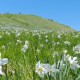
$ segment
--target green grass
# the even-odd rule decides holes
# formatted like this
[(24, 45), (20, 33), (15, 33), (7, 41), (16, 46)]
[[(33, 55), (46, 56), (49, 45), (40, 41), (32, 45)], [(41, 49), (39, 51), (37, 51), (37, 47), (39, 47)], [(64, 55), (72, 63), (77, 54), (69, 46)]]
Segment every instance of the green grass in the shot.
[[(45, 33), (47, 32), (26, 32), (24, 31), (20, 32), (20, 36), (16, 37), (16, 32), (9, 32), (9, 31), (7, 32), (11, 34), (7, 34), (6, 31), (2, 31), (1, 33), (0, 31), (0, 35), (3, 37), (0, 39), (0, 51), (2, 54), (2, 58), (8, 58), (9, 61), (7, 65), (7, 69), (6, 66), (3, 66), (3, 72), (7, 73), (6, 74), (6, 76), (0, 76), (0, 80), (7, 80), (5, 79), (10, 80), (41, 80), (38, 74), (36, 73), (35, 72), (35, 66), (38, 61), (41, 61), (41, 63), (49, 63), (50, 65), (54, 64), (55, 60), (56, 59), (52, 56), (55, 51), (58, 52), (57, 59), (58, 60), (56, 61), (61, 60), (61, 56), (63, 55), (63, 50), (67, 49), (65, 50), (69, 51), (66, 53), (72, 56), (77, 56), (80, 63), (80, 58), (79, 60), (80, 54), (75, 54), (75, 52), (73, 52), (73, 47), (79, 44), (80, 44), (80, 37), (79, 33), (76, 32), (72, 33), (63, 33), (49, 32)], [(75, 70), (77, 71), (70, 70), (68, 76), (64, 75), (64, 70), (62, 74), (63, 75), (59, 74), (62, 76), (56, 78), (58, 79), (57, 80), (73, 80), (77, 80), (77, 79), (80, 75), (79, 69)], [(28, 48), (25, 53), (21, 51), (21, 49), (24, 45), (26, 40), (29, 41)], [(53, 78), (51, 79), (46, 78), (46, 75), (45, 78), (42, 80), (56, 80), (56, 79)], [(68, 45), (64, 44), (64, 41), (69, 41), (70, 43), (70, 45)], [(61, 33), (61, 38), (58, 38), (58, 34), (59, 36)], [(21, 42), (22, 43), (18, 43), (17, 40), (20, 40)], [(39, 49), (40, 51), (39, 53), (35, 50)], [(3, 44), (5, 47), (5, 49), (2, 49)], [(42, 47), (39, 45), (43, 44), (44, 46)], [(46, 38), (48, 41), (49, 42), (45, 42)], [(45, 37), (47, 34), (48, 38)], [(74, 37), (77, 35), (78, 35), (78, 37)], [(59, 44), (56, 43), (59, 42)], [(78, 79), (79, 80), (80, 78)]]
[[(63, 50), (67, 50), (66, 56), (68, 54), (73, 57), (77, 57), (78, 59), (78, 64), (80, 64), (80, 53), (76, 54), (77, 51), (80, 51), (80, 47), (78, 45), (78, 50), (74, 50), (73, 52), (73, 47), (80, 44), (80, 33), (78, 32), (76, 32), (72, 29), (64, 25), (57, 23), (56, 22), (47, 20), (37, 16), (31, 15), (22, 15), (14, 14), (16, 15), (10, 14), (0, 14), (0, 51), (3, 59), (4, 58), (8, 58), (8, 64), (2, 66), (2, 70), (5, 74), (5, 76), (0, 75), (0, 80), (80, 80), (80, 68), (78, 68), (74, 70), (71, 69), (72, 64), (73, 63), (69, 64), (70, 63), (68, 59), (69, 59), (69, 57), (67, 58), (68, 62), (63, 60), (64, 56), (64, 54)], [(55, 62), (56, 64), (56, 68), (60, 70), (59, 71), (58, 73), (54, 73), (54, 77), (51, 76), (49, 72), (44, 75), (44, 78), (41, 78), (36, 71), (36, 65), (38, 62), (39, 61), (44, 64), (48, 64), (53, 65)], [(60, 67), (59, 60), (63, 61), (63, 62), (65, 65), (65, 67), (61, 69), (59, 69)], [(63, 43), (65, 42), (69, 42), (67, 44)], [(28, 41), (28, 43), (26, 42), (25, 44), (25, 41)], [(55, 52), (59, 54), (54, 54)], [(25, 49), (24, 53), (22, 50), (24, 50)], [(26, 43), (26, 47), (25, 45)], [(76, 66), (75, 64), (74, 66)]]
[(0, 27), (4, 28), (7, 27), (12, 28), (10, 29), (15, 28), (22, 28), (32, 30), (37, 29), (41, 31), (44, 30), (49, 30), (53, 31), (57, 30), (57, 31), (61, 30), (66, 31), (74, 31), (74, 30), (67, 26), (60, 24), (56, 22), (45, 19), (42, 18), (34, 15), (24, 15), (20, 14), (22, 15), (18, 14), (0, 14)]

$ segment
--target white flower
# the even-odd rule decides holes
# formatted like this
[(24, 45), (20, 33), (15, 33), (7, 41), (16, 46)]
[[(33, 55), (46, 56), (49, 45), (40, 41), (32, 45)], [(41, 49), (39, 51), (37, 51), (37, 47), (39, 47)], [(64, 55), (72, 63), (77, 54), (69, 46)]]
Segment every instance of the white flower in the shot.
[(41, 63), (40, 62), (39, 60), (37, 64), (36, 63), (36, 68), (35, 72), (39, 74), (38, 75), (42, 78), (44, 78), (44, 73), (45, 75), (44, 69)]
[(50, 75), (53, 77), (54, 77), (54, 73), (60, 72), (58, 71), (60, 70), (56, 68), (56, 64), (53, 64), (50, 69), (49, 74)]
[(46, 39), (45, 42), (48, 42), (48, 39)]
[(52, 55), (53, 57), (58, 56), (58, 52), (54, 52)]
[(1, 59), (1, 52), (0, 55), (0, 75), (4, 75), (3, 76), (5, 75), (3, 71), (2, 70), (2, 66), (8, 63), (8, 59), (7, 58)]
[(40, 53), (40, 50), (38, 49), (35, 51), (38, 53)]
[(61, 70), (65, 68), (65, 65), (62, 60), (59, 60), (58, 63), (59, 70)]
[(28, 48), (28, 46), (29, 42), (27, 41), (25, 41), (25, 43), (21, 50), (21, 51), (25, 53)]
[(63, 50), (63, 54), (64, 52), (66, 55), (67, 51), (68, 50)]
[(2, 66), (0, 66), (0, 75), (5, 76), (5, 74), (2, 70)]
[[(57, 71), (56, 67), (55, 69), (53, 64), (52, 66), (49, 64), (43, 64), (39, 62), (41, 61), (38, 61), (37, 65), (36, 63), (36, 71), (34, 72), (38, 73), (39, 76), (43, 78), (45, 74), (46, 75), (48, 72), (50, 75), (54, 72), (58, 72)], [(52, 73), (51, 74), (51, 72), (52, 72)]]
[(6, 33), (7, 35), (11, 35), (10, 34), (7, 30)]
[(17, 40), (17, 43), (22, 43), (22, 41), (21, 40)]
[(64, 41), (64, 44), (69, 45), (70, 45), (70, 42), (68, 41)]
[(42, 65), (44, 69), (44, 73), (46, 74), (50, 71), (51, 65), (49, 64), (42, 64)]
[(61, 44), (59, 43), (61, 42), (56, 42), (57, 45)]
[(23, 47), (26, 51), (28, 49), (28, 45), (24, 45)]
[(80, 52), (80, 44), (77, 45), (73, 47), (73, 51), (77, 54), (79, 54)]
[(73, 57), (73, 58), (72, 60), (71, 55), (68, 59), (70, 66), (71, 69), (74, 70), (77, 68), (80, 68), (80, 65), (78, 64), (77, 57)]
[(8, 63), (8, 59), (6, 58), (2, 59), (0, 59), (0, 66), (4, 65)]
[(6, 46), (2, 45), (2, 49), (5, 49), (5, 47)]
[(70, 57), (70, 55), (66, 55), (66, 52), (63, 56), (63, 60), (67, 62), (69, 57)]
[(25, 45), (28, 45), (29, 43), (30, 42), (26, 40), (25, 43)]
[(18, 31), (16, 34), (16, 37), (20, 36), (20, 33)]
[(27, 51), (25, 50), (27, 49), (23, 48), (20, 50), (25, 53)]
[(46, 38), (48, 38), (47, 34), (45, 37)]
[(57, 37), (60, 39), (61, 38), (61, 34), (60, 33)]
[(41, 35), (40, 34), (38, 35), (39, 39), (41, 39)]

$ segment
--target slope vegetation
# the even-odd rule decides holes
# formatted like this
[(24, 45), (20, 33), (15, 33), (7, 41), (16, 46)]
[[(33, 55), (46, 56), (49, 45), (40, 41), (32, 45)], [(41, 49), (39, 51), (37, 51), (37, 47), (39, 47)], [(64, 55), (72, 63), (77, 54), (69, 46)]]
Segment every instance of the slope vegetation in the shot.
[(21, 28), (32, 30), (38, 29), (39, 30), (53, 30), (53, 31), (57, 30), (70, 31), (75, 31), (69, 27), (58, 23), (53, 21), (47, 20), (37, 16), (33, 15), (29, 15), (15, 14), (0, 14), (0, 28), (5, 29), (3, 28), (11, 29), (15, 28), (14, 29), (19, 28), (23, 29)]

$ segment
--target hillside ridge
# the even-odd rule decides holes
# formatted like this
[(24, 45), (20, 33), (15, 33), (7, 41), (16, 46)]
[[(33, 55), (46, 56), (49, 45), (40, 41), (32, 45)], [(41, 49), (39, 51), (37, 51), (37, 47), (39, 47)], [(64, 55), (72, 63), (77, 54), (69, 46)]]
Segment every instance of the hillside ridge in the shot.
[(55, 31), (57, 30), (60, 31), (58, 30), (69, 31), (75, 31), (73, 29), (68, 26), (62, 25), (64, 24), (57, 23), (57, 22), (46, 19), (43, 18), (35, 15), (30, 15), (16, 14), (0, 14), (0, 28), (18, 28), (16, 27), (21, 28), (32, 30), (38, 29), (41, 30), (51, 30)]

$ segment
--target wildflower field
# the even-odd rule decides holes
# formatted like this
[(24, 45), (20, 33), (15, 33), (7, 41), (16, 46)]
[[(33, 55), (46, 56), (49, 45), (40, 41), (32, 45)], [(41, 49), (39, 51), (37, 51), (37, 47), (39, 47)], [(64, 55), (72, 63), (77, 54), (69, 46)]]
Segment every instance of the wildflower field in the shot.
[(47, 31), (31, 30), (33, 31), (23, 30), (22, 31), (16, 30), (12, 31), (8, 30), (1, 30), (0, 33), (0, 80), (80, 80), (80, 32), (74, 32), (54, 31)]

